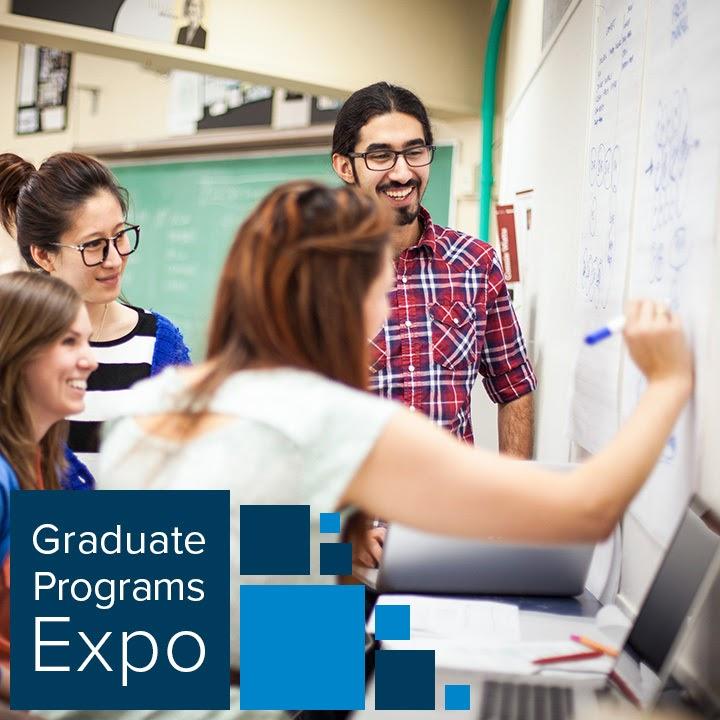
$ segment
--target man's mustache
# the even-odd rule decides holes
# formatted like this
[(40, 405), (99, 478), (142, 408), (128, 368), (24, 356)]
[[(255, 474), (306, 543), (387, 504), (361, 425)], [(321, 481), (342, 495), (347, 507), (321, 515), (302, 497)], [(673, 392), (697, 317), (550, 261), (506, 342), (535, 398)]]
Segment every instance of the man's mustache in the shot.
[(377, 191), (383, 191), (395, 189), (415, 188), (419, 187), (419, 181), (415, 179), (412, 179), (405, 183), (393, 182), (387, 183), (377, 187)]

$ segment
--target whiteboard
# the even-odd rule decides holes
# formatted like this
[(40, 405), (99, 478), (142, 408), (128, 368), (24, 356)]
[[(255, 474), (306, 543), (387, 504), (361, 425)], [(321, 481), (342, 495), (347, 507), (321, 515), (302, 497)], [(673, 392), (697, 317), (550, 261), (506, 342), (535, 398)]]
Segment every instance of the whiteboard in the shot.
[[(695, 486), (709, 505), (720, 512), (720, 376), (714, 369), (720, 366), (720, 284), (712, 278), (720, 273), (719, 229), (720, 109), (720, 51), (717, 44), (720, 3), (697, 0), (578, 0), (571, 8), (530, 81), (506, 115), (502, 141), (498, 202), (513, 203), (520, 191), (533, 190), (533, 236), (523, 263), (523, 329), (539, 379), (536, 395), (536, 458), (550, 462), (567, 460), (576, 444), (593, 452), (603, 446), (635, 404), (642, 385), (619, 339), (595, 347), (592, 355), (582, 347), (582, 335), (620, 313), (627, 298), (643, 294), (670, 301), (680, 313), (691, 336), (696, 358), (696, 396), (681, 420), (650, 481), (631, 508), (632, 522), (640, 524), (647, 544), (636, 551), (644, 560), (664, 545), (686, 495)], [(588, 254), (606, 263), (605, 273), (593, 287), (588, 282)]]
[[(578, 295), (583, 333), (601, 326), (620, 313), (626, 298), (649, 297), (668, 302), (680, 315), (696, 352), (698, 388), (711, 381), (709, 330), (715, 322), (711, 301), (716, 254), (717, 203), (720, 187), (720, 59), (716, 44), (720, 31), (720, 4), (697, 0), (598, 0), (595, 9), (592, 98), (590, 110), (578, 264)], [(572, 438), (581, 446), (595, 452), (605, 445), (634, 407), (646, 384), (616, 338), (599, 346), (580, 349), (572, 405)], [(689, 492), (699, 489), (705, 445), (696, 394), (675, 427), (650, 478), (629, 509), (654, 540), (666, 544)]]
[[(684, 0), (653, 0), (648, 23), (640, 130), (629, 295), (654, 297), (668, 302), (681, 317), (695, 348), (699, 387), (708, 371), (706, 339), (710, 336), (718, 192), (720, 183), (720, 59), (717, 43), (720, 35), (720, 3)], [(675, 428), (650, 479), (631, 506), (631, 511), (656, 540), (666, 542), (688, 494), (698, 486), (703, 440), (695, 401), (686, 409)], [(623, 415), (629, 415), (645, 382), (629, 361), (623, 378)]]
[[(508, 111), (503, 128), (498, 199), (503, 204), (514, 202), (518, 192), (533, 189), (533, 233), (523, 265), (527, 270), (522, 279), (526, 322), (523, 329), (539, 379), (536, 395), (536, 458), (550, 463), (586, 455), (573, 445), (576, 380), (585, 311), (580, 298), (583, 228), (588, 219), (586, 200), (590, 159), (592, 105), (596, 80), (598, 14), (611, 4), (591, 0), (574, 0), (555, 38), (546, 49), (530, 81)], [(696, 365), (695, 400), (688, 413), (693, 422), (690, 439), (667, 481), (671, 494), (657, 488), (655, 476), (623, 522), (622, 572), (618, 600), (629, 612), (637, 610), (661, 559), (667, 530), (689, 486), (699, 478), (701, 499), (720, 514), (720, 329), (720, 282), (714, 280), (707, 289), (707, 274), (720, 275), (720, 192), (713, 174), (720, 163), (711, 156), (720, 127), (710, 113), (707, 120), (716, 124), (708, 136), (698, 127), (701, 148), (709, 150), (707, 183), (699, 202), (705, 203), (703, 223), (713, 224), (706, 267), (699, 270), (697, 294), (705, 298), (680, 311), (693, 330)], [(689, 52), (688, 62), (699, 62), (695, 53), (709, 52), (701, 40), (691, 40), (694, 32), (716, 41), (716, 56), (695, 75), (679, 62), (674, 70), (701, 84), (720, 75), (717, 56), (720, 52), (716, 20), (705, 15), (720, 13), (720, 3), (713, 0), (676, 0), (672, 3), (649, 0), (646, 5), (640, 104), (636, 124), (637, 140), (623, 298), (641, 290), (633, 285), (637, 269), (652, 267), (643, 260), (639, 209), (643, 200), (641, 182), (651, 161), (641, 145), (650, 135), (649, 94), (669, 83), (672, 74), (653, 64), (658, 41), (653, 39), (656, 32), (672, 48), (672, 18), (675, 11), (679, 28), (687, 16), (688, 39), (699, 45)], [(717, 695), (717, 678), (707, 669), (718, 666), (717, 652), (708, 654), (707, 633), (720, 622), (717, 602), (698, 621), (699, 644), (682, 660), (690, 663), (695, 682)], [(614, 365), (618, 422), (623, 416), (629, 362), (618, 349)], [(709, 88), (697, 113), (705, 115), (710, 104), (717, 107), (713, 88)], [(697, 182), (691, 151), (687, 179)], [(645, 233), (645, 247), (654, 233)], [(608, 317), (616, 310), (609, 306), (605, 311)], [(665, 22), (666, 33), (656, 23)], [(680, 299), (688, 297), (682, 289)], [(692, 118), (696, 117), (693, 99)]]

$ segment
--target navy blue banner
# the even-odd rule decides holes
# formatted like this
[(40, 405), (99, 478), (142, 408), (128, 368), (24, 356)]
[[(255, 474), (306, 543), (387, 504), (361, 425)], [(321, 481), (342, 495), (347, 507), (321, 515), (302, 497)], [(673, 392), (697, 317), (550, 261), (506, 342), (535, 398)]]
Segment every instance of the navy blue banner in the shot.
[(12, 707), (40, 709), (219, 709), (229, 707), (229, 491), (112, 491), (88, 493), (14, 491), (11, 506), (11, 629)]

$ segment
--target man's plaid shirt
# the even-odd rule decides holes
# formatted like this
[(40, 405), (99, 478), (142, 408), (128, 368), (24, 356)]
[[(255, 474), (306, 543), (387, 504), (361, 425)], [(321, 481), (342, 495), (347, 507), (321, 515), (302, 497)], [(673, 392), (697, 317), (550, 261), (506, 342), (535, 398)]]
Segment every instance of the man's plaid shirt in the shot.
[(477, 375), (482, 375), (487, 394), (495, 403), (507, 403), (535, 390), (536, 379), (527, 355), (520, 328), (511, 303), (498, 257), (492, 246), (468, 235), (433, 224), (428, 212), (421, 207), (419, 218), (424, 231), (417, 244), (403, 251), (396, 261), (396, 287), (389, 295), (390, 313), (383, 328), (370, 344), (370, 389), (381, 396), (401, 401), (412, 409), (422, 412), (464, 441), (473, 442), (470, 408), (470, 394)]

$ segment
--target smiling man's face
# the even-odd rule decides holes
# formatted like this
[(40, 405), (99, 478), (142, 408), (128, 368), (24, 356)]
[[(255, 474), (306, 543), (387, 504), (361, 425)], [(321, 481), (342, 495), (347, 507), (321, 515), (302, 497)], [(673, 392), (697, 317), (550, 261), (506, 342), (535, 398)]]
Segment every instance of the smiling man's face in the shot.
[(410, 157), (398, 156), (394, 166), (387, 170), (373, 170), (368, 168), (363, 158), (347, 159), (347, 172), (351, 173), (350, 178), (341, 176), (349, 182), (354, 182), (366, 191), (376, 193), (395, 210), (397, 225), (409, 225), (416, 220), (422, 198), (428, 183), (430, 170), (429, 164), (419, 167), (411, 166), (408, 162), (414, 163), (419, 161), (411, 156), (421, 154), (426, 143), (421, 123), (413, 116), (398, 112), (392, 112), (373, 117), (360, 131), (354, 153), (380, 153), (384, 150), (403, 151), (410, 150)]

